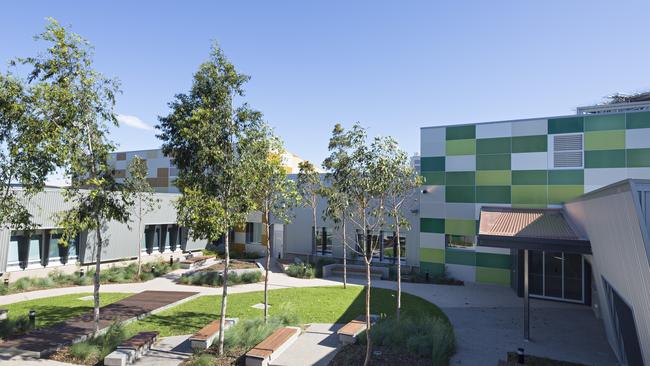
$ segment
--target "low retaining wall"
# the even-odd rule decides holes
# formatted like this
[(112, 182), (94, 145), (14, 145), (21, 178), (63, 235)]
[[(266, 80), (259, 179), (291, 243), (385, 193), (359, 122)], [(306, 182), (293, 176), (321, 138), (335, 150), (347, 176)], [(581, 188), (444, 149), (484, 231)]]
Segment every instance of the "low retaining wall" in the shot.
[[(389, 279), (389, 267), (371, 266), (371, 277), (375, 277), (380, 276), (380, 278), (385, 280)], [(365, 276), (366, 267), (362, 265), (347, 265), (348, 272), (347, 273), (348, 276)], [(343, 264), (336, 263), (323, 266), (323, 277), (328, 277), (333, 276), (333, 272), (336, 271), (343, 270)]]

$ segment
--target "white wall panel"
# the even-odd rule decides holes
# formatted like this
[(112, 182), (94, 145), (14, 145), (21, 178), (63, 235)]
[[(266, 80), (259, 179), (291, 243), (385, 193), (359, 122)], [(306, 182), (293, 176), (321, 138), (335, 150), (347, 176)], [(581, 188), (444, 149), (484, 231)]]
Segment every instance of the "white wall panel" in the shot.
[(436, 233), (430, 233), (420, 232), (420, 248), (445, 249), (445, 235)]
[(445, 154), (446, 139), (445, 135), (446, 131), (445, 127), (441, 127), (437, 128), (425, 128), (421, 129), (420, 144), (420, 155), (424, 157), (444, 156)]
[(624, 132), (626, 133), (625, 140), (626, 144), (626, 148), (630, 149), (635, 148), (650, 148), (650, 129), (629, 129)]
[(458, 156), (447, 156), (445, 165), (446, 171), (452, 172), (455, 171), (472, 171), (476, 170), (476, 159), (475, 155), (462, 155)]
[(537, 120), (515, 121), (512, 122), (512, 136), (525, 136), (542, 135), (546, 135), (548, 130), (548, 123), (546, 119), (541, 119)]
[(548, 156), (547, 152), (533, 152), (529, 153), (517, 153), (511, 154), (511, 170), (546, 170), (548, 166)]
[(508, 122), (503, 122), (499, 123), (494, 123), (476, 124), (476, 138), (486, 138), (507, 137), (511, 136), (512, 123)]
[(474, 266), (463, 265), (453, 264), (446, 264), (445, 266), (448, 276), (449, 276), (455, 279), (460, 280), (467, 282), (476, 282), (476, 267)]

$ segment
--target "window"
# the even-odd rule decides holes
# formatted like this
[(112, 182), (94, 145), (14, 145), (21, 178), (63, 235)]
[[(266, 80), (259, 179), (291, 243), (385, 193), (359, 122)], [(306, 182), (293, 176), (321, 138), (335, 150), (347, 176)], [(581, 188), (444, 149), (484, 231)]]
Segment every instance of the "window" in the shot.
[[(397, 242), (395, 239), (395, 234), (390, 232), (384, 232), (383, 243), (383, 257), (390, 259), (396, 259), (397, 255), (396, 251), (397, 247)], [(406, 254), (406, 238), (401, 235), (399, 239), (400, 257), (404, 258)]]
[(10, 241), (8, 253), (7, 266), (18, 266), (19, 264), (19, 240), (23, 236), (15, 235), (10, 237)]
[(29, 246), (28, 265), (40, 263), (41, 254), (40, 256), (42, 236), (40, 235), (32, 235), (29, 242)]
[(249, 244), (260, 244), (261, 242), (261, 223), (253, 223), (250, 222), (246, 223), (246, 243)]
[(323, 254), (332, 254), (332, 229), (325, 227), (317, 227), (316, 234), (316, 238), (317, 252)]
[(61, 234), (56, 233), (52, 233), (50, 237), (49, 256), (50, 261), (51, 260), (60, 258), (58, 242), (61, 237)]
[(445, 237), (446, 247), (451, 248), (462, 248), (467, 249), (475, 247), (475, 236), (470, 236), (454, 235), (447, 234)]

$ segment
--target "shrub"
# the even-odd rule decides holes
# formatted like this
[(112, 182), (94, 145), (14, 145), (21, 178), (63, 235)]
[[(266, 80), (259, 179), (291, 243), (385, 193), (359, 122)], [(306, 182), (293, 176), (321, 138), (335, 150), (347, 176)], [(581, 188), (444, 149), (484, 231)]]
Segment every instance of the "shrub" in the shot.
[(275, 315), (269, 317), (268, 322), (265, 323), (263, 317), (241, 320), (233, 326), (228, 329), (225, 334), (225, 345), (228, 347), (237, 347), (247, 349), (252, 348), (278, 329), (284, 326), (298, 324), (298, 316), (295, 312), (291, 310), (290, 306), (282, 306)]
[(19, 279), (13, 283), (13, 287), (17, 290), (22, 291), (29, 289), (32, 287), (32, 281), (29, 277), (24, 277)]
[(250, 271), (252, 272), (247, 272), (243, 273), (240, 277), (242, 283), (253, 283), (260, 282), (262, 277), (262, 273), (259, 271)]
[(76, 285), (81, 286), (90, 285), (92, 282), (93, 281), (92, 276), (87, 275), (83, 276), (81, 276), (77, 275), (73, 280), (73, 283)]
[(101, 352), (100, 348), (96, 345), (91, 344), (86, 342), (78, 342), (80, 343), (73, 344), (70, 348), (70, 355), (75, 358), (83, 361), (90, 360), (96, 360), (100, 358)]
[[(432, 357), (434, 365), (447, 365), (450, 358), (453, 354), (455, 350), (455, 340), (452, 327), (449, 323), (439, 318), (420, 318), (404, 317), (398, 322), (396, 318), (390, 318), (382, 320), (372, 327), (370, 335), (374, 344), (412, 353), (422, 357)], [(365, 335), (359, 337), (360, 343), (365, 343)]]
[(303, 278), (314, 278), (315, 272), (312, 266), (308, 264), (307, 265), (300, 263), (301, 264), (294, 263), (289, 265), (285, 272), (288, 275), (292, 277)]
[[(181, 275), (179, 282), (183, 284), (189, 284), (201, 286), (223, 286), (223, 279), (221, 272), (213, 271), (198, 271), (188, 274)], [(245, 283), (253, 283), (261, 281), (262, 275), (260, 271), (252, 271), (250, 272), (246, 272), (240, 275), (238, 273), (234, 272), (229, 273), (228, 278), (228, 285), (235, 285)]]
[(187, 364), (189, 366), (211, 366), (216, 364), (217, 358), (209, 354), (201, 354), (196, 357), (192, 358)]
[(11, 316), (7, 319), (0, 322), (0, 338), (6, 338), (11, 335), (25, 332), (30, 329), (29, 318), (26, 316), (11, 317)]

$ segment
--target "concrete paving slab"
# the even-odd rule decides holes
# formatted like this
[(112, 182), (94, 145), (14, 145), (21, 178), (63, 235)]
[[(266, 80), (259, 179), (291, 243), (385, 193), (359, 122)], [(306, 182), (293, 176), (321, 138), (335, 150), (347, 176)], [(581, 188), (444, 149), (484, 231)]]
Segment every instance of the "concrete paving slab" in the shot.
[(335, 355), (337, 351), (338, 339), (336, 331), (341, 328), (344, 324), (330, 324), (317, 323), (309, 325), (296, 341), (275, 360), (271, 362), (271, 366), (296, 366), (313, 365), (324, 366), (328, 365)]

